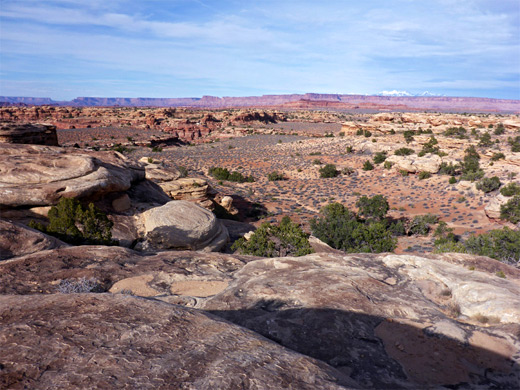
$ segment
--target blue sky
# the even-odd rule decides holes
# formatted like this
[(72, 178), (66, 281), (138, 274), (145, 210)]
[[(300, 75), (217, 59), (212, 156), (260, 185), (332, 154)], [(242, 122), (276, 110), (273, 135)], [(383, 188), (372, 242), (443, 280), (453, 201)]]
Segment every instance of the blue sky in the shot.
[(405, 90), (415, 94), (425, 91), (451, 96), (473, 96), (520, 99), (520, 0), (277, 0), (240, 1), (180, 0), (0, 0), (0, 96), (33, 96), (69, 99), (79, 96), (160, 97), (240, 96), (307, 92), (373, 94), (386, 90)]

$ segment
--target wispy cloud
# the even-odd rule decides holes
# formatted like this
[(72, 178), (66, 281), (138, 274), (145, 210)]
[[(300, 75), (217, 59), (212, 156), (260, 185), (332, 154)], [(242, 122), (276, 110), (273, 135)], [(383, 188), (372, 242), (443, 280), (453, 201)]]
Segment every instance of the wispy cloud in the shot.
[(382, 90), (405, 89), (415, 93), (427, 89), (436, 93), (520, 98), (520, 11), (516, 0), (493, 2), (478, 0), (393, 1), (375, 0), (359, 2), (332, 0), (326, 2), (267, 0), (259, 2), (176, 0), (169, 1), (151, 0), (146, 2), (126, 0), (101, 1), (59, 0), (2, 0), (0, 11), (1, 88), (3, 94), (40, 94), (46, 89), (56, 98), (75, 97), (74, 89), (96, 95), (155, 96), (308, 92), (374, 93)]

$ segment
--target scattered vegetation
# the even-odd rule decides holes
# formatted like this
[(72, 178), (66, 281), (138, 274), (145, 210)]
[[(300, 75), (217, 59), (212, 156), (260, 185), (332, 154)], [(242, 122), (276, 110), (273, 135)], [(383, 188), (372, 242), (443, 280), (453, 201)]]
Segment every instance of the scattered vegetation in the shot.
[(514, 224), (520, 223), (520, 195), (515, 195), (509, 200), (504, 204), (500, 206), (500, 218), (508, 221)]
[(510, 182), (510, 183), (506, 185), (500, 189), (500, 193), (504, 196), (509, 197), (517, 195), (520, 195), (520, 185), (514, 182)]
[(485, 175), (479, 164), (480, 157), (474, 146), (472, 145), (465, 150), (465, 154), (464, 159), (462, 166), (462, 175), (461, 180), (474, 181), (480, 179)]
[(430, 172), (426, 171), (421, 171), (418, 176), (419, 178), (419, 180), (423, 180), (431, 177), (433, 175)]
[(488, 193), (496, 190), (500, 188), (501, 184), (500, 179), (496, 176), (494, 176), (490, 178), (484, 178), (476, 184), (476, 188), (479, 190), (483, 191), (484, 193)]
[(276, 171), (274, 171), (268, 174), (268, 180), (271, 181), (280, 181), (285, 180), (285, 177), (280, 173)]
[(377, 152), (374, 157), (373, 160), (375, 164), (379, 164), (383, 163), (386, 159), (387, 157), (387, 153), (385, 152)]
[(501, 159), (505, 159), (505, 157), (504, 153), (500, 152), (496, 153), (495, 152), (491, 158), (491, 161), (497, 161)]
[(460, 240), (460, 238), (450, 233), (442, 235), (435, 241), (435, 249), (436, 253), (453, 252), (466, 253), (485, 256), (493, 258), (511, 265), (520, 265), (520, 231), (510, 229), (506, 228), (493, 230), (479, 235), (472, 235), (465, 241)]
[(104, 292), (100, 282), (95, 278), (89, 278), (83, 277), (78, 279), (67, 279), (61, 280), (57, 287), (57, 291), (64, 294), (79, 293)]
[(444, 133), (445, 137), (446, 136), (452, 137), (460, 139), (464, 139), (468, 138), (466, 129), (464, 127), (460, 126), (458, 127), (451, 127), (447, 129)]
[[(392, 233), (388, 228), (388, 222), (384, 220), (373, 219), (363, 220), (340, 203), (332, 203), (321, 209), (320, 218), (311, 220), (311, 225), (312, 233), (321, 240), (333, 247), (350, 253), (357, 252), (363, 252), (376, 253), (393, 251), (396, 247), (397, 239), (392, 237)], [(386, 199), (383, 202), (377, 199), (374, 203), (375, 205), (385, 203)], [(372, 203), (369, 198), (368, 203)]]
[(520, 152), (520, 136), (516, 136), (515, 138), (509, 137), (508, 139), (508, 143), (511, 147), (511, 152)]
[(410, 155), (414, 153), (414, 149), (404, 147), (396, 150), (395, 150), (394, 154), (400, 156), (406, 156)]
[(339, 172), (334, 164), (326, 164), (326, 165), (322, 167), (319, 169), (320, 177), (323, 178), (332, 178), (338, 176)]
[(505, 133), (505, 129), (503, 124), (501, 123), (499, 123), (494, 130), (494, 135), (501, 135)]
[(245, 176), (241, 173), (237, 171), (230, 172), (227, 168), (215, 167), (211, 167), (208, 172), (211, 176), (218, 180), (224, 180), (228, 181), (241, 183), (248, 182), (253, 182), (256, 180), (251, 176)]
[(480, 140), (479, 141), (478, 146), (484, 147), (488, 147), (493, 145), (493, 142), (489, 133), (490, 132), (485, 132), (480, 136)]
[(241, 238), (232, 245), (232, 249), (244, 254), (265, 257), (300, 256), (306, 255), (314, 252), (308, 241), (308, 235), (302, 230), (300, 226), (293, 222), (285, 215), (278, 226), (267, 223), (263, 223), (251, 236), (248, 240)]
[(408, 235), (427, 235), (430, 231), (431, 225), (435, 224), (439, 222), (439, 216), (432, 214), (428, 214), (424, 215), (416, 216), (410, 221), (408, 229)]
[(85, 208), (81, 205), (79, 201), (73, 198), (61, 198), (56, 206), (51, 207), (48, 214), (49, 221), (48, 225), (44, 225), (31, 220), (29, 226), (39, 230), (47, 234), (52, 235), (66, 242), (77, 245), (89, 244), (113, 245), (117, 243), (112, 240), (111, 228), (113, 224), (101, 210), (99, 210), (92, 202)]
[(427, 143), (424, 144), (422, 149), (418, 154), (419, 158), (429, 153), (436, 154), (438, 154), (440, 151), (439, 147), (434, 145), (437, 145), (438, 143), (437, 139), (432, 135)]
[(367, 171), (375, 169), (374, 168), (374, 167), (372, 163), (368, 160), (366, 160), (363, 165), (363, 170)]
[(451, 161), (449, 164), (445, 162), (442, 162), (439, 168), (438, 174), (439, 173), (440, 174), (453, 176), (458, 175), (461, 173), (461, 166), (458, 164), (453, 164)]

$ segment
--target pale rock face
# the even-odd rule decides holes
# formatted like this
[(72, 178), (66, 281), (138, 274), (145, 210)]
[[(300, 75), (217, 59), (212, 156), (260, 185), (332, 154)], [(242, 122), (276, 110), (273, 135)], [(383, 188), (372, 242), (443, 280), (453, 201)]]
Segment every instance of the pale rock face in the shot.
[(219, 251), (227, 242), (229, 237), (227, 230), (219, 220), (209, 211), (191, 202), (185, 201), (171, 201), (163, 206), (157, 207), (146, 211), (140, 216), (144, 226), (144, 233), (147, 243), (153, 247), (163, 249), (184, 249), (210, 251)]
[(0, 144), (0, 205), (7, 206), (44, 206), (56, 204), (61, 197), (74, 197), (79, 198), (97, 196), (112, 192), (129, 190), (133, 182), (144, 178), (144, 171), (118, 152), (88, 152), (72, 150), (65, 150), (57, 147), (34, 145), (16, 145)]
[(497, 219), (501, 218), (500, 217), (500, 207), (507, 202), (511, 198), (503, 196), (503, 195), (499, 193), (489, 201), (489, 202), (485, 207), (484, 209), (486, 214), (488, 218)]
[(404, 170), (408, 172), (413, 173), (424, 171), (432, 173), (437, 173), (443, 160), (438, 155), (432, 154), (428, 154), (422, 157), (419, 157), (415, 155), (405, 156), (401, 156), (391, 155), (385, 160), (393, 163), (395, 168), (399, 170)]

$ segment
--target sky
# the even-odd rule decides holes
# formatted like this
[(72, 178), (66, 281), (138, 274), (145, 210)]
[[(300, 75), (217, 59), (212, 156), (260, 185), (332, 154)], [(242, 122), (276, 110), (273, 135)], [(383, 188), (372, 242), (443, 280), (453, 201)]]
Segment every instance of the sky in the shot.
[(377, 94), (383, 91), (397, 90), (417, 94), (427, 91), (441, 95), (520, 99), (520, 0), (221, 0), (0, 0), (0, 96), (50, 97), (56, 100), (68, 100), (79, 96), (124, 97), (164, 97), (245, 96), (271, 94), (306, 93)]

